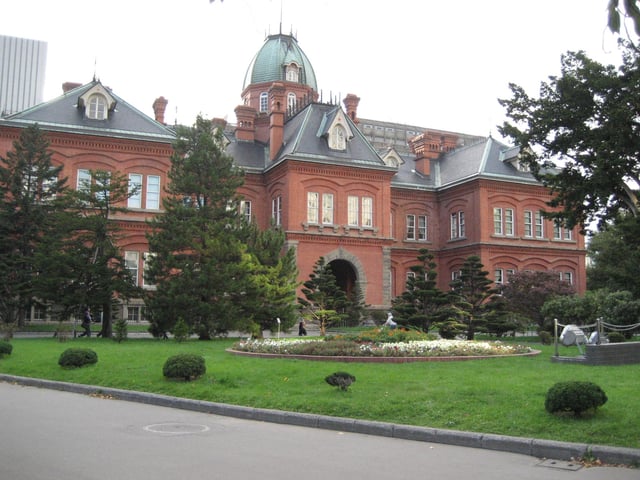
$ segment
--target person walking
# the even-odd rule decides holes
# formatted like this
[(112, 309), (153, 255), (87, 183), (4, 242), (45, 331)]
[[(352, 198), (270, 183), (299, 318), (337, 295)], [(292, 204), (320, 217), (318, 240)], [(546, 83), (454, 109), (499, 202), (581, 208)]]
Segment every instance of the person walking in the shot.
[(306, 327), (305, 329), (305, 324), (304, 320), (301, 320), (299, 324), (299, 336), (306, 336), (307, 334)]
[(90, 337), (91, 335), (91, 328), (92, 318), (91, 314), (90, 309), (89, 307), (86, 307), (84, 311), (83, 320), (81, 325), (85, 332), (81, 334), (77, 337), (81, 337), (85, 336)]

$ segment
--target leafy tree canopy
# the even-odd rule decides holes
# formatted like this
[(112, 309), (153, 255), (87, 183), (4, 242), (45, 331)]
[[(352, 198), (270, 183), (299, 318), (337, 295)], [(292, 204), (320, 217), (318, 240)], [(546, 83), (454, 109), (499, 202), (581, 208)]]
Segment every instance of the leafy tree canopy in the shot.
[(640, 153), (640, 125), (637, 121), (640, 107), (640, 68), (638, 52), (627, 46), (621, 67), (605, 66), (588, 58), (584, 52), (569, 52), (562, 56), (561, 75), (541, 84), (539, 98), (530, 97), (520, 86), (511, 83), (512, 98), (499, 100), (506, 109), (509, 120), (499, 130), (504, 136), (509, 137), (520, 147), (521, 162), (529, 167), (538, 180), (550, 188), (554, 196), (548, 204), (552, 207), (560, 207), (560, 211), (547, 214), (571, 227), (578, 225), (582, 227), (596, 221), (603, 222), (625, 211), (638, 216), (640, 206), (634, 189), (640, 179), (640, 165), (637, 160)]

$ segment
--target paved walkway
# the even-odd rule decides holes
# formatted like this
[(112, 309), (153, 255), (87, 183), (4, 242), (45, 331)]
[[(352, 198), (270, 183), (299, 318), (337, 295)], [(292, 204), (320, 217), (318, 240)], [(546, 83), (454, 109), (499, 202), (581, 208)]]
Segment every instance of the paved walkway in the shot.
[[(422, 478), (492, 480), (513, 479), (544, 480), (591, 479), (628, 480), (640, 478), (640, 472), (634, 469), (609, 467), (586, 468), (572, 462), (543, 460), (535, 456), (383, 436), (385, 424), (365, 423), (371, 434), (355, 433), (354, 421), (324, 418), (324, 428), (310, 428), (304, 425), (312, 416), (225, 406), (228, 416), (208, 413), (211, 404), (129, 391), (132, 401), (115, 400), (112, 394), (123, 392), (104, 389), (100, 395), (83, 395), (93, 387), (25, 379), (35, 386), (22, 386), (3, 376), (0, 386), (0, 478), (15, 480), (48, 480), (141, 479), (168, 480), (213, 479), (316, 480), (337, 479), (397, 480)], [(243, 416), (261, 416), (271, 421), (237, 418)]]

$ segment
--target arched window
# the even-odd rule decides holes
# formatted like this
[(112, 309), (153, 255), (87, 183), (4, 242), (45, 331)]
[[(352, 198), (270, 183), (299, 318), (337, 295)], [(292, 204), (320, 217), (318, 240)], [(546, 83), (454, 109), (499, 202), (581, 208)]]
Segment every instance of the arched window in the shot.
[(334, 150), (346, 150), (346, 131), (342, 125), (336, 125), (332, 130), (330, 134), (330, 142), (329, 147)]
[(296, 107), (297, 100), (295, 94), (291, 92), (290, 92), (287, 97), (287, 106), (289, 111), (295, 111)]
[(290, 82), (298, 82), (299, 80), (299, 69), (297, 65), (295, 64), (291, 64), (286, 67), (286, 80)]
[(107, 116), (107, 103), (105, 98), (103, 95), (95, 94), (89, 98), (87, 114), (87, 117), (91, 119), (104, 120)]
[(268, 110), (268, 93), (263, 91), (260, 95), (260, 112), (267, 112)]

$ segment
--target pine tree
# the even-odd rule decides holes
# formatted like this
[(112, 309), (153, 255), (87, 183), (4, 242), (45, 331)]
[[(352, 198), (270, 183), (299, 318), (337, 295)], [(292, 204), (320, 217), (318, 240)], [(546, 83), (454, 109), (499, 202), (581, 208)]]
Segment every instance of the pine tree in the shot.
[(459, 277), (451, 283), (452, 291), (450, 295), (450, 301), (461, 313), (461, 320), (467, 327), (467, 340), (473, 340), (476, 332), (482, 331), (486, 323), (486, 315), (502, 306), (498, 303), (491, 300), (500, 292), (492, 286), (493, 282), (488, 277), (488, 272), (483, 270), (483, 266), (478, 256), (468, 256), (463, 265)]
[(314, 266), (313, 272), (310, 275), (308, 280), (304, 282), (301, 291), (306, 297), (297, 299), (304, 313), (308, 316), (319, 322), (321, 335), (325, 336), (327, 327), (334, 323), (343, 319), (345, 315), (341, 313), (347, 304), (348, 300), (346, 294), (338, 285), (334, 274), (329, 264), (326, 264), (324, 257), (320, 257)]
[(148, 237), (151, 253), (147, 279), (157, 287), (147, 298), (147, 311), (151, 318), (153, 334), (161, 335), (170, 330), (180, 316), (200, 338), (209, 338), (236, 328), (249, 328), (242, 312), (254, 262), (247, 258), (247, 234), (245, 221), (239, 213), (239, 198), (236, 192), (244, 181), (242, 172), (234, 166), (233, 160), (225, 151), (224, 138), (221, 131), (213, 129), (211, 121), (198, 117), (192, 128), (178, 127), (169, 176), (168, 197), (163, 200), (164, 213), (151, 222), (152, 232)]
[(13, 143), (13, 150), (8, 152), (6, 158), (0, 156), (0, 321), (10, 323), (23, 321), (34, 301), (41, 300), (37, 286), (47, 262), (46, 251), (51, 249), (50, 243), (60, 236), (60, 228), (65, 224), (60, 219), (66, 208), (66, 178), (59, 178), (62, 167), (53, 167), (48, 141), (38, 126), (34, 125), (23, 130), (18, 140)]
[(427, 332), (433, 323), (441, 319), (443, 312), (443, 306), (448, 302), (444, 293), (438, 289), (436, 279), (437, 275), (436, 264), (433, 260), (434, 256), (426, 249), (420, 249), (417, 257), (418, 263), (409, 268), (413, 275), (408, 277), (405, 291), (392, 302), (396, 320), (399, 324), (414, 326)]

